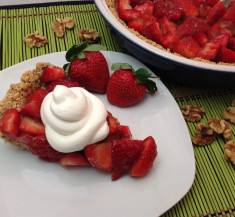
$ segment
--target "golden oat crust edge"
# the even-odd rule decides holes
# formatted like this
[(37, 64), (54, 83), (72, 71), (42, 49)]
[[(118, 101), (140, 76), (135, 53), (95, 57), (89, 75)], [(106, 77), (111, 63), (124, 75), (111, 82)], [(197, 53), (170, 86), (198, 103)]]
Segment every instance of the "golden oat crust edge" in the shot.
[[(40, 62), (36, 64), (36, 68), (32, 70), (28, 70), (22, 74), (20, 83), (12, 84), (11, 83), (10, 87), (7, 92), (2, 101), (0, 101), (0, 119), (6, 110), (11, 108), (15, 108), (19, 111), (25, 105), (26, 101), (30, 94), (36, 90), (41, 88), (45, 88), (45, 83), (41, 80), (41, 76), (44, 68), (51, 65), (49, 64), (51, 63), (44, 63)], [(0, 136), (5, 142), (17, 147), (21, 149), (27, 149), (27, 147), (25, 144), (18, 142), (3, 135), (0, 130)]]

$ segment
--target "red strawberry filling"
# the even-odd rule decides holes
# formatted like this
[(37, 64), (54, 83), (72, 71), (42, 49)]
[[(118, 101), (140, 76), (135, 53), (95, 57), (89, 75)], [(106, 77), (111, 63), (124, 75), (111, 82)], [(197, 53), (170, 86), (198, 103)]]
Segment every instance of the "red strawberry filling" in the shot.
[[(175, 52), (187, 58), (195, 58), (197, 57), (215, 62), (235, 63), (234, 36), (235, 38), (235, 1), (232, 1), (226, 9), (224, 3), (217, 0), (209, 0), (205, 1), (199, 0), (143, 0), (139, 1), (127, 0), (119, 0), (117, 9), (119, 13), (119, 17), (126, 22), (129, 27), (134, 29), (147, 38), (152, 40), (173, 52)], [(198, 42), (193, 42), (193, 38)], [(211, 44), (206, 44), (208, 42)]]

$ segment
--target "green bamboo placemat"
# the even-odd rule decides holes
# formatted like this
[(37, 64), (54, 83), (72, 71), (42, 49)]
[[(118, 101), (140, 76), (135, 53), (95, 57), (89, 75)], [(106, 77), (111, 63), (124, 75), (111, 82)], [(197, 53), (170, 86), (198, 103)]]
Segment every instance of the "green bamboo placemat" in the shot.
[[(72, 45), (82, 43), (77, 34), (78, 30), (86, 28), (92, 28), (101, 33), (101, 37), (100, 44), (105, 45), (109, 51), (123, 51), (113, 36), (110, 30), (106, 25), (105, 22), (97, 10), (94, 4), (84, 4), (80, 5), (66, 5), (19, 9), (0, 9), (0, 46), (1, 52), (0, 65), (0, 69), (4, 69), (19, 62), (44, 54), (68, 50)], [(225, 141), (222, 137), (218, 137), (215, 142), (204, 147), (193, 146), (196, 160), (196, 176), (193, 186), (183, 199), (162, 216), (167, 217), (195, 217), (210, 216), (214, 217), (219, 216), (235, 216), (235, 171), (231, 163), (228, 163), (223, 156), (223, 152)], [(222, 111), (231, 105), (233, 99), (235, 99), (235, 88), (223, 89), (207, 89), (189, 88), (174, 84), (165, 82), (180, 107), (183, 104), (196, 104), (206, 109), (202, 122), (206, 123), (210, 117), (217, 117), (222, 118)], [(76, 25), (73, 30), (67, 30), (65, 36), (61, 38), (56, 37), (53, 32), (51, 26), (53, 21), (59, 17), (63, 18), (70, 16), (74, 18)], [(27, 35), (34, 32), (36, 30), (42, 34), (47, 36), (49, 42), (45, 47), (31, 49), (23, 43), (23, 38)], [(195, 129), (196, 123), (187, 123), (191, 136), (195, 134)], [(230, 124), (232, 128), (234, 141), (235, 125)]]

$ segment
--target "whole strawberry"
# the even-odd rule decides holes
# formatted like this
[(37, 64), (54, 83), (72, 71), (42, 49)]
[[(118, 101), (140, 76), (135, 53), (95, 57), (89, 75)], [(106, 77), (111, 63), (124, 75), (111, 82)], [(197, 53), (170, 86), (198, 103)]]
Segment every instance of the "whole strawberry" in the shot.
[(99, 50), (105, 49), (103, 46), (97, 44), (89, 45), (86, 42), (82, 44), (73, 46), (66, 54), (66, 60), (72, 63), (66, 64), (64, 68), (68, 72), (70, 77), (72, 81), (78, 82), (81, 86), (90, 91), (101, 93), (105, 93), (107, 84), (109, 77), (109, 71), (107, 62), (103, 55)]
[(107, 86), (107, 91), (106, 89), (107, 97), (108, 101), (113, 104), (122, 107), (129, 106), (134, 104), (138, 102), (142, 99), (143, 99), (145, 95), (147, 90), (151, 93), (154, 93), (157, 89), (155, 82), (154, 82), (148, 78), (152, 77), (152, 76), (146, 69), (142, 68), (138, 69), (140, 70), (134, 71), (133, 68), (128, 64), (122, 63), (112, 64), (112, 68), (114, 71), (109, 80)]

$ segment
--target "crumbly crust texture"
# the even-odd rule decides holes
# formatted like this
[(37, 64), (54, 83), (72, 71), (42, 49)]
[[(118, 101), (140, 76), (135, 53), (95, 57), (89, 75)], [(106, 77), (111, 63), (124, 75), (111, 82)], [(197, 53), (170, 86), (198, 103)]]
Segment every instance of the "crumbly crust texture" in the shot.
[[(119, 18), (117, 7), (118, 1), (120, 0), (105, 0), (107, 5), (109, 9), (117, 20), (127, 29), (139, 38), (156, 47), (163, 50), (175, 55), (183, 57), (180, 54), (176, 53), (170, 51), (170, 49), (165, 49), (164, 47), (149, 39), (148, 39), (142, 35), (138, 32), (133, 29), (128, 27), (128, 26), (123, 20)], [(230, 65), (235, 66), (235, 63), (227, 63), (221, 62), (217, 63), (207, 60), (206, 60), (199, 58), (195, 58), (191, 60), (193, 60), (208, 63), (222, 65)]]
[[(44, 68), (51, 65), (49, 64), (51, 63), (37, 63), (35, 69), (27, 71), (23, 74), (21, 78), (21, 82), (16, 84), (11, 84), (5, 96), (1, 102), (0, 100), (0, 118), (2, 117), (4, 112), (8, 109), (13, 108), (17, 108), (15, 109), (20, 110), (25, 104), (27, 100), (31, 93), (40, 88), (45, 88), (45, 83), (41, 80), (41, 76)], [(4, 139), (5, 143), (9, 143), (21, 149), (27, 149), (27, 145), (18, 142), (3, 135), (0, 130), (0, 137)]]

